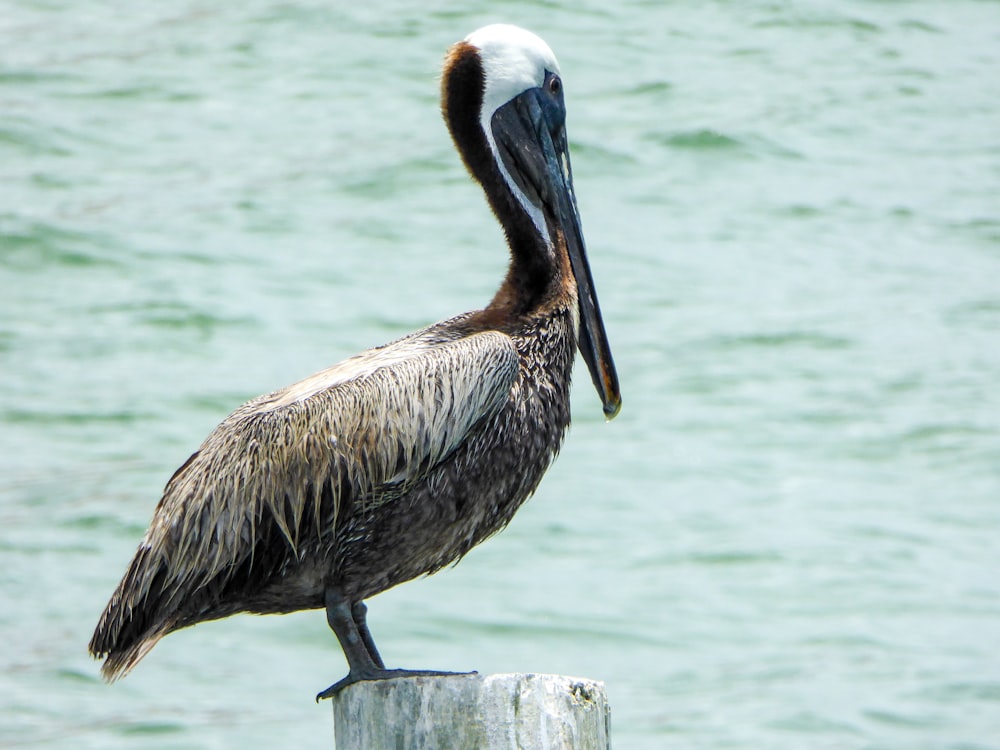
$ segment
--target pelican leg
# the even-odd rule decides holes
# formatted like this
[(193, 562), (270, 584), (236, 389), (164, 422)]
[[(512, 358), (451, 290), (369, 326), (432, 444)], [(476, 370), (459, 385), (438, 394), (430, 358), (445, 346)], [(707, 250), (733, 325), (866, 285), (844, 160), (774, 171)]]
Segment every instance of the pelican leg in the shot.
[(366, 621), (367, 607), (362, 601), (357, 601), (352, 608), (352, 616), (365, 647), (375, 664), (380, 668), (384, 669), (385, 665), (375, 645)]
[(316, 700), (331, 698), (348, 686), (356, 682), (412, 676), (440, 676), (470, 673), (460, 673), (424, 670), (386, 669), (376, 648), (366, 622), (366, 606), (361, 602), (351, 603), (335, 588), (326, 588), (325, 599), (328, 623), (338, 638), (349, 664), (349, 674), (317, 695)]

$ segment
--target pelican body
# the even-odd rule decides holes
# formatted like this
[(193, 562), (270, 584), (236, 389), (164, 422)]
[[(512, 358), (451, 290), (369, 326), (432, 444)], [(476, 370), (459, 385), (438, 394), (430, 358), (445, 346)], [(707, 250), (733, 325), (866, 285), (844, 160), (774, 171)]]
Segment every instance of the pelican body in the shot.
[(222, 422), (168, 482), (148, 530), (100, 620), (89, 646), (109, 681), (127, 674), (166, 633), (240, 612), (277, 613), (323, 608), (349, 662), (349, 675), (318, 695), (327, 698), (352, 682), (434, 672), (386, 669), (366, 624), (364, 600), (395, 585), (442, 568), (503, 527), (534, 490), (557, 452), (570, 419), (569, 389), (575, 350), (581, 350), (609, 420), (621, 409), (619, 387), (586, 256), (574, 192), (565, 129), (565, 109), (558, 63), (548, 46), (534, 34), (512, 26), (492, 25), (474, 32), (447, 52), (442, 81), (442, 111), (456, 146), (473, 178), (480, 183), (507, 238), (511, 260), (506, 277), (488, 307), (435, 324), (244, 404)]

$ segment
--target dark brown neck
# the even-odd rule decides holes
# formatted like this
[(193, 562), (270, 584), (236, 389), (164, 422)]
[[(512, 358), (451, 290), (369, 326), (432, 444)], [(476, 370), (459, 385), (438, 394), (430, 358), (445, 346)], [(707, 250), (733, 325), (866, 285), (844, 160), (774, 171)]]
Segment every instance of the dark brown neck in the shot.
[[(514, 196), (500, 172), (480, 123), (485, 78), (478, 50), (462, 41), (448, 52), (442, 84), (442, 111), (457, 149), (470, 173), (481, 184), (496, 218), (503, 228), (511, 254), (511, 262), (505, 281), (484, 313), (497, 327), (504, 328), (552, 301), (563, 289), (563, 264), (556, 262), (546, 242), (523, 207)], [(565, 257), (564, 244), (557, 237), (555, 258)]]

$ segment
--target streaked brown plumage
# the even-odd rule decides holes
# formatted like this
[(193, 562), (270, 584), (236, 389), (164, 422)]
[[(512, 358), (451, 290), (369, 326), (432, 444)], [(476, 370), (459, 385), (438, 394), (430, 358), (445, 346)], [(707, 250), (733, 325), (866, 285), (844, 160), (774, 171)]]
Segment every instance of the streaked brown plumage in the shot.
[[(385, 669), (365, 624), (362, 600), (404, 581), (440, 569), (507, 524), (519, 506), (532, 493), (557, 452), (569, 420), (569, 383), (578, 338), (609, 416), (616, 414), (621, 400), (582, 247), (562, 124), (562, 97), (554, 57), (538, 38), (512, 27), (486, 27), (454, 47), (447, 60), (442, 85), (444, 116), (469, 170), (481, 184), (508, 238), (512, 259), (508, 276), (488, 308), (453, 318), (357, 356), (288, 387), (247, 402), (222, 422), (169, 481), (144, 539), (99, 622), (89, 647), (109, 680), (125, 675), (167, 632), (239, 612), (276, 613), (324, 607), (351, 665), (350, 675), (320, 695), (325, 697), (353, 681), (392, 677), (404, 672)], [(507, 80), (510, 62), (528, 69), (530, 81)], [(485, 112), (497, 89), (502, 101)]]

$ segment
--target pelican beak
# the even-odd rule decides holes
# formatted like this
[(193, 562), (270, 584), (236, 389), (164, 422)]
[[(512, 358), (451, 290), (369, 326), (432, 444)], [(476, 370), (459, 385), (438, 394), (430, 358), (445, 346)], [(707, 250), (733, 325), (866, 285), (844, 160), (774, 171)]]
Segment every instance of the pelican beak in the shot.
[(611, 353), (587, 257), (573, 185), (565, 123), (565, 110), (559, 78), (548, 72), (542, 86), (525, 91), (496, 110), (490, 123), (501, 159), (509, 175), (544, 219), (551, 246), (557, 248), (564, 243), (568, 255), (576, 285), (580, 324), (578, 345), (602, 402), (606, 419), (613, 419), (621, 410), (621, 398), (617, 374)]

